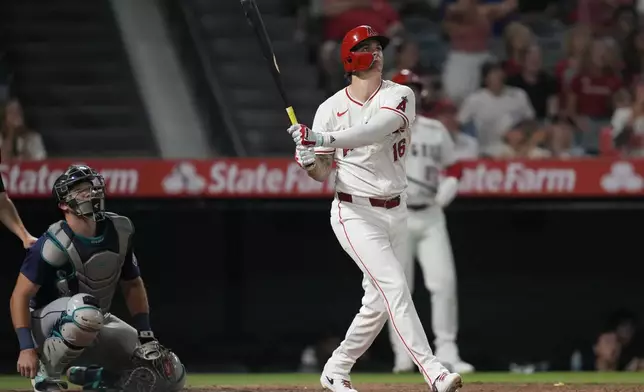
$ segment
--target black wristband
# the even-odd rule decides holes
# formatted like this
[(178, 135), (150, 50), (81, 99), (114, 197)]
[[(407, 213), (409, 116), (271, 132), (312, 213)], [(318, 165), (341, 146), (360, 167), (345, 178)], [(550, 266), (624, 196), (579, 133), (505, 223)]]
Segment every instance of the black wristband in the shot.
[(148, 313), (139, 313), (133, 316), (133, 325), (139, 332), (142, 331), (151, 331), (150, 321)]

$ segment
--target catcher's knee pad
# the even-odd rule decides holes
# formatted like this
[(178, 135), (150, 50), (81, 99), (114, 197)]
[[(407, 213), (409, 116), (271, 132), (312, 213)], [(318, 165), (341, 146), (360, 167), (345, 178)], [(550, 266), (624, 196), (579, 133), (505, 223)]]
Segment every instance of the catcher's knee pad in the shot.
[(77, 347), (86, 347), (92, 344), (103, 326), (104, 320), (104, 316), (99, 306), (98, 302), (92, 295), (86, 294), (76, 294), (69, 299), (66, 310), (57, 324), (58, 328), (58, 332), (65, 342)]
[(66, 309), (54, 326), (50, 337), (44, 341), (43, 354), (48, 373), (53, 376), (59, 376), (62, 371), (89, 346), (94, 342), (103, 325), (103, 314), (100, 309), (97, 301), (93, 296), (86, 294), (76, 294), (69, 299)]

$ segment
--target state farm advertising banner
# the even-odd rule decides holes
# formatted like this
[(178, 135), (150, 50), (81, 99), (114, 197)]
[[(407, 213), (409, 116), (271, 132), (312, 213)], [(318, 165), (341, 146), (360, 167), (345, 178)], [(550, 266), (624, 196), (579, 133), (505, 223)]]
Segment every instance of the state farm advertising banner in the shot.
[[(51, 160), (40, 162), (0, 164), (0, 172), (6, 188), (12, 198), (39, 198), (50, 197), (53, 182), (71, 163), (83, 163), (92, 166), (105, 177), (109, 197), (171, 198), (176, 197), (246, 198), (304, 198), (330, 197), (333, 192), (333, 176), (325, 183), (319, 183), (309, 178), (304, 171), (291, 159), (236, 158), (232, 159), (188, 160), (133, 159), (129, 160)], [(460, 195), (471, 197), (577, 197), (644, 196), (644, 160), (579, 159), (575, 160), (502, 161), (472, 161), (464, 162), (463, 176), (460, 182)]]

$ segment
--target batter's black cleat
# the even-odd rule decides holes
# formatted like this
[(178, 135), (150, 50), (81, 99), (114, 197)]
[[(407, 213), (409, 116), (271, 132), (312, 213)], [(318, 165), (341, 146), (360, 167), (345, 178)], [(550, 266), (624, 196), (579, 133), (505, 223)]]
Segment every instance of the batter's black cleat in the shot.
[(73, 384), (83, 386), (82, 391), (96, 391), (105, 392), (118, 391), (121, 389), (117, 386), (119, 378), (118, 375), (113, 374), (102, 367), (96, 366), (91, 366), (87, 367), (81, 366), (73, 366), (68, 369), (67, 374), (68, 381)]

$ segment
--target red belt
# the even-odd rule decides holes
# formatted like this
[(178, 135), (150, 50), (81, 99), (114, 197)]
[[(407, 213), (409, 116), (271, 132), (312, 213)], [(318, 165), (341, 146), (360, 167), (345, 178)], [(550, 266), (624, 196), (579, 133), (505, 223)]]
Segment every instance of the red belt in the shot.
[[(401, 201), (401, 196), (397, 196), (390, 199), (384, 199), (368, 198), (369, 202), (370, 202), (371, 206), (377, 207), (381, 207), (387, 209), (395, 208), (399, 206)], [(346, 202), (353, 203), (353, 196), (347, 193), (337, 192), (338, 200)]]

